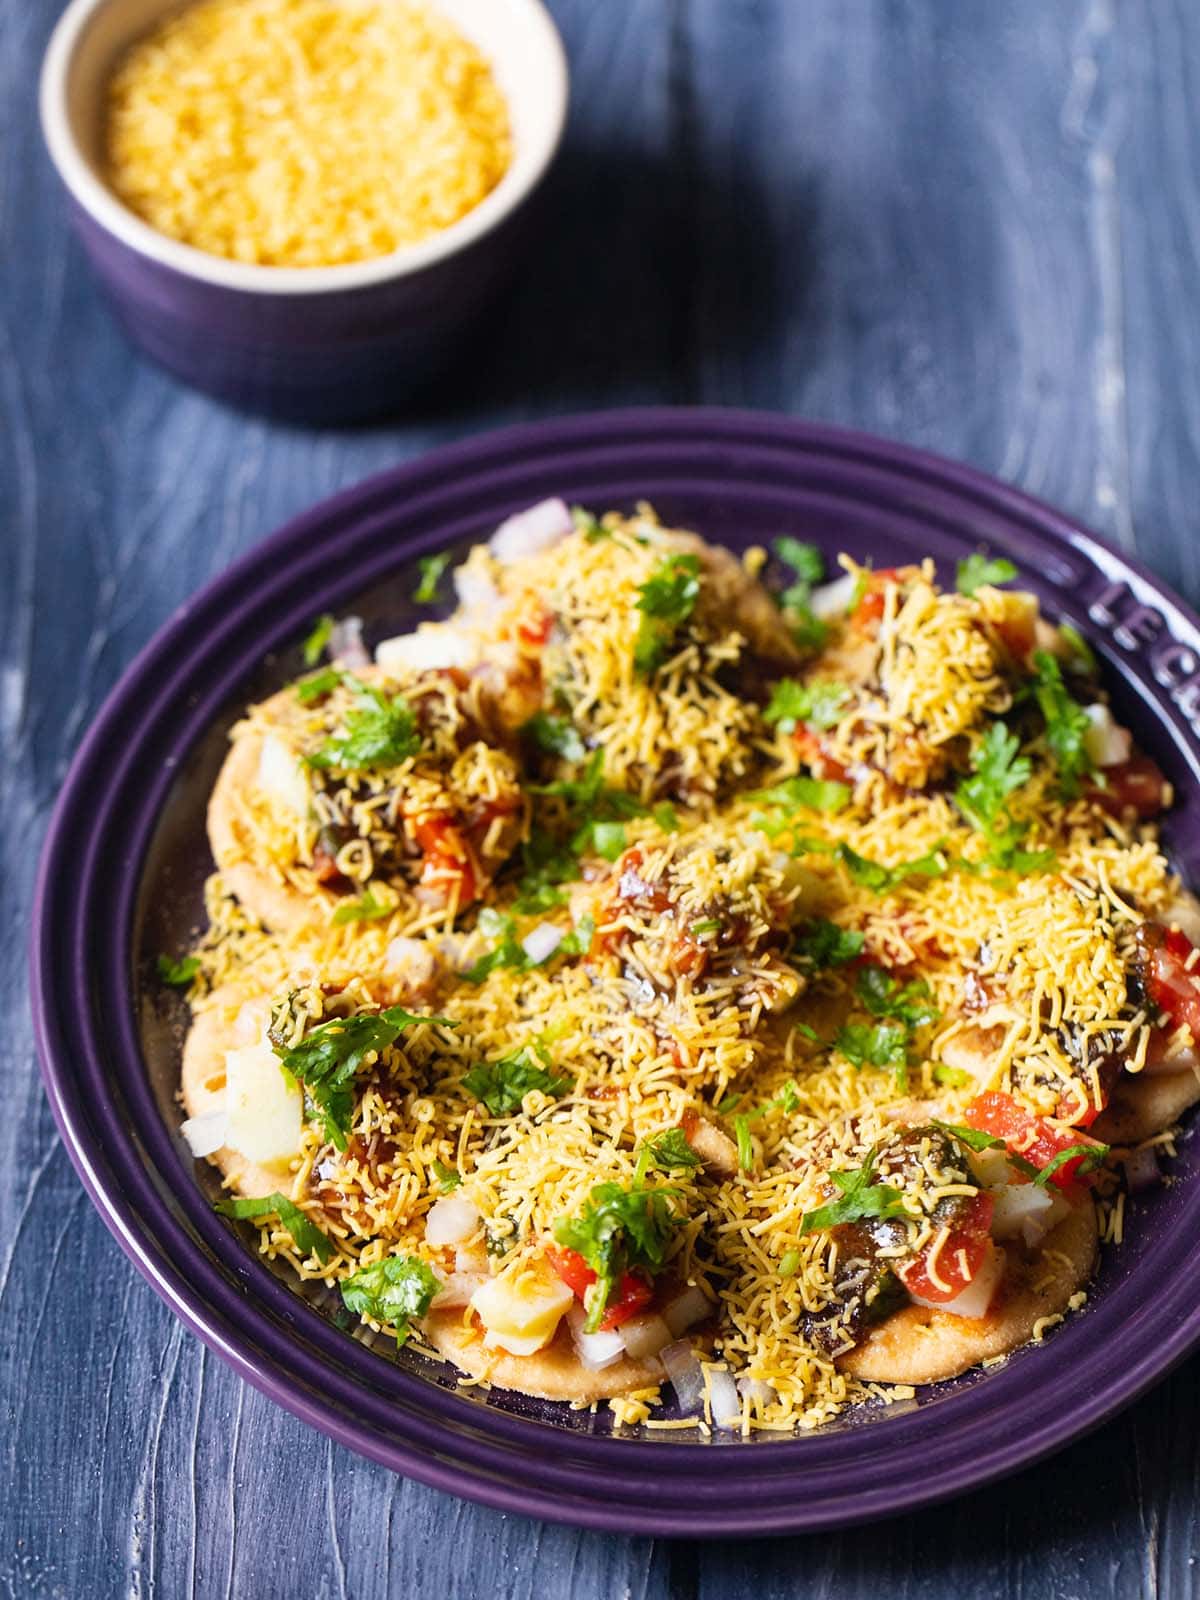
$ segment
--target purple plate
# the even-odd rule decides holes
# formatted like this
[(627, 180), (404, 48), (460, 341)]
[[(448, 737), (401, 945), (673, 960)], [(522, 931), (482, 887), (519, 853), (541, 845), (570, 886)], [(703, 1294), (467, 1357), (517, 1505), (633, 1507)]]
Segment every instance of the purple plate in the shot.
[(174, 1098), (184, 1009), (152, 979), (153, 955), (182, 949), (202, 918), (204, 804), (237, 708), (300, 670), (296, 643), (317, 611), (355, 609), (376, 629), (409, 626), (416, 556), (483, 538), (505, 515), (551, 494), (601, 509), (651, 500), (663, 516), (737, 549), (787, 531), (885, 566), (931, 552), (943, 566), (981, 544), (1010, 555), (1052, 614), (1070, 618), (1097, 646), (1119, 713), (1174, 781), (1179, 799), (1165, 831), (1183, 876), (1200, 880), (1200, 621), (1144, 570), (1056, 512), (967, 468), (862, 436), (751, 413), (654, 410), (594, 415), (489, 434), (369, 481), (297, 519), (208, 586), (166, 624), (121, 679), (78, 753), (55, 811), (42, 861), (33, 928), (32, 981), (38, 1041), (47, 1091), (67, 1149), (95, 1205), (133, 1262), (178, 1315), (250, 1383), (343, 1444), (422, 1482), (502, 1508), (604, 1529), (663, 1534), (775, 1533), (841, 1526), (943, 1499), (1036, 1460), (1128, 1405), (1200, 1340), (1200, 1179), (1190, 1141), (1175, 1166), (1183, 1181), (1135, 1203), (1124, 1248), (1107, 1253), (1087, 1309), (1000, 1368), (929, 1389), (907, 1410), (861, 1412), (839, 1425), (799, 1438), (610, 1437), (608, 1419), (510, 1395), (460, 1393), (444, 1370), (409, 1352), (395, 1363), (338, 1328), (211, 1211), (212, 1174), (182, 1147)]

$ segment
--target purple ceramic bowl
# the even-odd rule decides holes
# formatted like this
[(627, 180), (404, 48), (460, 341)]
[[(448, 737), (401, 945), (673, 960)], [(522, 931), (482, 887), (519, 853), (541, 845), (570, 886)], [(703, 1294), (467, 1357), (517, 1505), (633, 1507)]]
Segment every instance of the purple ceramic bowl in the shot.
[(1200, 621), (1141, 568), (1059, 514), (975, 472), (895, 445), (777, 418), (727, 412), (648, 411), (594, 415), (486, 435), (372, 480), (299, 518), (212, 583), (165, 625), (118, 684), (78, 753), (57, 806), (42, 859), (33, 930), (32, 985), (38, 1040), (48, 1094), (68, 1151), (102, 1216), (141, 1272), (184, 1321), (259, 1389), (341, 1442), (418, 1480), (504, 1508), (617, 1531), (704, 1535), (782, 1532), (844, 1525), (942, 1499), (1034, 1461), (1128, 1405), (1200, 1338), (1200, 1159), (1189, 1140), (1174, 1167), (1180, 1181), (1131, 1205), (1124, 1248), (1106, 1253), (1086, 1310), (999, 1368), (926, 1389), (908, 1409), (866, 1411), (808, 1437), (700, 1440), (680, 1433), (612, 1438), (608, 1419), (502, 1393), (458, 1392), (446, 1370), (406, 1351), (396, 1363), (335, 1326), (292, 1280), (272, 1272), (211, 1208), (213, 1173), (186, 1155), (175, 1100), (184, 1007), (152, 978), (155, 953), (181, 950), (202, 919), (204, 802), (238, 707), (299, 671), (298, 643), (316, 611), (354, 608), (372, 633), (409, 626), (416, 557), (485, 537), (504, 516), (553, 493), (599, 509), (650, 499), (665, 517), (738, 549), (786, 531), (888, 566), (929, 552), (944, 566), (982, 544), (1011, 556), (1051, 613), (1072, 620), (1098, 648), (1119, 713), (1173, 779), (1180, 799), (1167, 824), (1167, 843), (1185, 876), (1200, 879)]
[(116, 198), (102, 177), (101, 140), (105, 84), (116, 57), (180, 0), (73, 0), (52, 35), (42, 73), (40, 101), (43, 132), (52, 159), (69, 193), (72, 215), (88, 255), (128, 333), (148, 354), (185, 381), (250, 408), (305, 421), (345, 421), (380, 412), (411, 394), (465, 347), (498, 289), (510, 278), (531, 220), (531, 201), (560, 144), (567, 104), (567, 69), (561, 41), (541, 0), (433, 0), (487, 55), (510, 107), (515, 159), (497, 188), (457, 223), (432, 238), (375, 260), (327, 268), (277, 268), (228, 261), (174, 241), (146, 224)]

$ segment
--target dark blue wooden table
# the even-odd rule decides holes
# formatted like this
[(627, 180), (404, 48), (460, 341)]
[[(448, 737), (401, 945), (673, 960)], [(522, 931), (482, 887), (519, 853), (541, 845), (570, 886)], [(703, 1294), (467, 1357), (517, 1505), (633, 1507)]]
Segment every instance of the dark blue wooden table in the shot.
[(127, 1264), (91, 1209), (57, 1141), (36, 1073), (26, 1002), (24, 944), (37, 847), (64, 766), (102, 698), (131, 655), (189, 592), (295, 511), (377, 469), (498, 422), (639, 401), (743, 403), (859, 426), (964, 458), (1057, 503), (1141, 555), (1194, 601), (1200, 600), (1200, 8), (1186, 0), (925, 0), (553, 0), (574, 68), (574, 111), (541, 242), (492, 336), (454, 382), (399, 421), (355, 432), (301, 432), (234, 415), (143, 365), (113, 327), (73, 242), (35, 129), (34, 78), (59, 0), (0, 0), (0, 1016), (0, 1596), (101, 1600), (109, 1596), (376, 1597), (774, 1600), (784, 1596), (1180, 1596), (1195, 1592), (1200, 1360), (1193, 1360), (1126, 1416), (1038, 1469), (945, 1509), (833, 1537), (739, 1546), (685, 1545), (582, 1534), (481, 1510), (399, 1480), (329, 1444), (251, 1392), (179, 1326)]

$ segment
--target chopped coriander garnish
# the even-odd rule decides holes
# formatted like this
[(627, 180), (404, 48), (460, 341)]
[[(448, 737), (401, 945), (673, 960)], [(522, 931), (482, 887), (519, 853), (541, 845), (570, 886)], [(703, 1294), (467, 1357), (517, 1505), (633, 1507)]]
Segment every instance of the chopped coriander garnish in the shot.
[(720, 932), (722, 925), (719, 918), (706, 918), (695, 921), (690, 924), (690, 933), (694, 936), (701, 936)]
[(955, 793), (956, 802), (966, 818), (985, 838), (989, 845), (986, 863), (1001, 870), (1038, 871), (1053, 863), (1054, 855), (1051, 851), (1031, 852), (1021, 849), (1021, 843), (1028, 831), (1028, 825), (1015, 822), (1008, 811), (1007, 799), (1028, 781), (1032, 770), (1029, 758), (1019, 754), (1019, 740), (1000, 722), (991, 724), (970, 758), (974, 775), (959, 781)]
[(342, 673), (336, 668), (331, 666), (319, 670), (297, 680), (295, 687), (297, 697), (302, 704), (309, 705), (323, 698), (337, 688), (342, 680)]
[(297, 1248), (304, 1256), (315, 1255), (322, 1265), (327, 1264), (334, 1254), (334, 1248), (325, 1234), (288, 1198), (277, 1191), (261, 1198), (231, 1197), (216, 1203), (214, 1209), (231, 1219), (256, 1221), (271, 1215), (277, 1215), (282, 1225), (291, 1235)]
[(345, 716), (345, 734), (328, 740), (307, 759), (309, 765), (321, 769), (337, 767), (347, 770), (356, 770), (395, 766), (416, 753), (420, 746), (413, 709), (402, 696), (389, 697), (377, 688), (349, 675), (344, 675), (342, 681), (355, 695), (358, 705)]
[(851, 790), (847, 784), (833, 780), (823, 780), (798, 774), (766, 789), (752, 792), (748, 798), (758, 803), (790, 810), (801, 807), (826, 812), (839, 812), (850, 802)]
[(833, 853), (855, 881), (879, 894), (890, 892), (911, 877), (935, 878), (945, 875), (950, 865), (940, 849), (890, 868), (861, 856), (845, 843), (839, 843)]
[(273, 1050), (291, 1076), (303, 1083), (306, 1095), (323, 1121), (325, 1137), (339, 1150), (345, 1150), (353, 1109), (353, 1082), (359, 1070), (373, 1057), (392, 1046), (405, 1028), (422, 1024), (457, 1025), (445, 1018), (413, 1014), (396, 1005), (374, 1013), (366, 1013), (344, 1018), (334, 1018), (312, 1029), (297, 1046), (283, 1047), (272, 1038)]
[(576, 531), (583, 534), (588, 543), (594, 543), (612, 536), (596, 516), (581, 506), (573, 506), (570, 511)]
[(463, 1180), (460, 1172), (436, 1159), (431, 1162), (431, 1168), (440, 1189), (443, 1193), (448, 1193), (459, 1188)]
[(625, 1272), (633, 1267), (655, 1271), (663, 1266), (679, 1219), (671, 1204), (675, 1189), (636, 1185), (627, 1190), (613, 1181), (594, 1186), (582, 1211), (575, 1218), (561, 1218), (554, 1224), (556, 1242), (576, 1252), (596, 1275), (596, 1281), (588, 1291), (586, 1332), (598, 1330), (611, 1298)]
[(1036, 650), (1032, 658), (1035, 674), (1034, 694), (1045, 721), (1045, 739), (1056, 764), (1063, 797), (1070, 800), (1078, 794), (1081, 780), (1092, 772), (1093, 764), (1087, 749), (1086, 740), (1090, 725), (1086, 712), (1065, 687), (1058, 662), (1045, 650)]
[(558, 948), (559, 953), (566, 955), (587, 955), (590, 951), (595, 932), (595, 922), (593, 917), (585, 913), (572, 931), (565, 935)]
[(802, 1235), (818, 1230), (827, 1230), (839, 1225), (867, 1219), (889, 1219), (908, 1215), (901, 1192), (889, 1184), (871, 1181), (877, 1150), (872, 1148), (859, 1169), (829, 1172), (829, 1179), (840, 1192), (836, 1199), (810, 1213), (803, 1214), (800, 1230)]
[(932, 997), (928, 984), (923, 981), (915, 981), (903, 984), (882, 966), (864, 966), (857, 975), (856, 993), (866, 1010), (876, 1017), (897, 1020), (912, 1030), (936, 1020), (939, 1013), (931, 1003)]
[(340, 1287), (343, 1300), (349, 1310), (393, 1328), (398, 1346), (403, 1344), (409, 1336), (411, 1322), (425, 1315), (442, 1285), (428, 1264), (413, 1256), (391, 1256), (359, 1270), (342, 1280)]
[(616, 861), (625, 850), (627, 841), (626, 829), (624, 822), (596, 820), (591, 825), (591, 836), (592, 846), (596, 853), (608, 861)]
[(977, 1129), (961, 1125), (948, 1124), (934, 1119), (932, 1125), (957, 1140), (971, 1150), (978, 1153), (991, 1149), (1007, 1149), (1006, 1141), (1002, 1138)]
[(814, 653), (825, 645), (829, 632), (828, 625), (815, 616), (811, 607), (811, 587), (824, 576), (824, 560), (819, 550), (814, 545), (786, 536), (773, 541), (773, 549), (778, 558), (793, 570), (796, 580), (779, 596), (779, 604), (791, 627), (794, 640), (800, 649)]
[(822, 729), (834, 727), (840, 719), (850, 692), (845, 685), (826, 680), (803, 683), (793, 679), (782, 679), (773, 686), (770, 701), (763, 714), (765, 722), (779, 725), (781, 732), (791, 733), (800, 722)]
[(1098, 671), (1098, 663), (1094, 652), (1088, 642), (1079, 631), (1068, 620), (1058, 624), (1058, 632), (1068, 649), (1068, 657), (1065, 663), (1067, 670), (1082, 675), (1095, 675)]
[(982, 586), (996, 586), (1012, 581), (1018, 574), (1014, 564), (1006, 558), (990, 558), (984, 551), (975, 551), (957, 563), (956, 584), (958, 591), (967, 596), (973, 596)]
[(390, 915), (396, 907), (390, 903), (378, 900), (369, 888), (359, 899), (344, 903), (335, 910), (331, 919), (334, 926), (380, 919)]
[(602, 832), (598, 842), (597, 829), (603, 824), (646, 814), (647, 809), (634, 795), (607, 787), (603, 781), (603, 748), (593, 751), (580, 778), (558, 780), (548, 784), (531, 786), (531, 793), (562, 798), (567, 806), (573, 831), (568, 843), (569, 851), (576, 856), (590, 850), (600, 854), (615, 848), (617, 856), (624, 849), (624, 842), (616, 849), (618, 834)]
[(779, 1095), (752, 1111), (735, 1115), (733, 1120), (739, 1155), (739, 1166), (742, 1171), (749, 1171), (753, 1163), (753, 1149), (749, 1130), (751, 1125), (776, 1110), (781, 1110), (790, 1115), (795, 1112), (800, 1103), (799, 1091), (794, 1081), (788, 1080)]
[(790, 1249), (780, 1259), (776, 1270), (779, 1275), (784, 1277), (793, 1276), (798, 1269), (802, 1259), (800, 1250)]
[(319, 618), (302, 644), (302, 657), (305, 665), (310, 668), (316, 665), (329, 642), (335, 623), (334, 616), (325, 613)]
[(798, 959), (820, 970), (841, 966), (856, 958), (863, 951), (865, 936), (861, 931), (844, 929), (826, 919), (814, 919), (798, 929), (794, 937), (793, 952)]
[(933, 1081), (940, 1086), (955, 1088), (961, 1088), (967, 1086), (972, 1080), (970, 1074), (963, 1069), (951, 1066), (945, 1063), (939, 1063), (933, 1066), (932, 1075)]
[(182, 988), (190, 985), (200, 969), (200, 961), (195, 955), (189, 955), (176, 960), (164, 954), (159, 954), (156, 963), (156, 970), (161, 981), (171, 986)]
[(587, 754), (581, 735), (568, 718), (540, 711), (525, 723), (522, 731), (540, 750), (572, 762), (582, 762)]
[(744, 1114), (738, 1114), (733, 1118), (733, 1122), (737, 1144), (739, 1169), (743, 1172), (749, 1172), (753, 1165), (753, 1148), (748, 1117)]
[(484, 907), (479, 914), (478, 929), (484, 936), (495, 940), (494, 947), (462, 975), (472, 984), (480, 984), (494, 971), (501, 968), (524, 969), (531, 964), (524, 948), (516, 936), (514, 919), (490, 907)]
[(834, 1040), (834, 1047), (857, 1068), (868, 1065), (881, 1069), (891, 1069), (906, 1080), (907, 1072), (909, 1032), (906, 1026), (900, 1023), (880, 1021), (872, 1024), (856, 1022), (847, 1023), (840, 1028)]
[(1069, 1146), (1060, 1151), (1044, 1166), (1039, 1170), (1033, 1180), (1036, 1185), (1044, 1187), (1049, 1181), (1053, 1174), (1066, 1164), (1078, 1157), (1082, 1157), (1080, 1165), (1073, 1176), (1089, 1172), (1100, 1166), (1110, 1153), (1110, 1147), (1102, 1144), (1085, 1144), (1081, 1143)]
[(520, 1111), (525, 1096), (535, 1090), (552, 1097), (562, 1096), (571, 1088), (571, 1080), (548, 1071), (540, 1065), (529, 1047), (525, 1046), (495, 1061), (475, 1065), (462, 1079), (463, 1088), (484, 1105), (493, 1117), (510, 1116)]
[(648, 1139), (640, 1146), (634, 1177), (634, 1185), (641, 1185), (648, 1171), (655, 1169), (667, 1171), (678, 1170), (693, 1170), (701, 1166), (701, 1160), (689, 1143), (681, 1127), (671, 1127)]
[(420, 581), (413, 595), (414, 602), (421, 604), (434, 603), (438, 597), (438, 587), (443, 574), (453, 558), (451, 552), (440, 552), (418, 558), (418, 565), (421, 575)]
[(653, 819), (661, 830), (668, 833), (678, 832), (680, 826), (678, 816), (675, 807), (668, 802), (662, 802), (655, 806), (652, 813)]
[(700, 594), (701, 566), (699, 558), (691, 554), (672, 553), (666, 556), (648, 580), (639, 586), (637, 608), (642, 615), (634, 645), (634, 662), (638, 672), (648, 676), (657, 670), (668, 656), (678, 628), (691, 617)]

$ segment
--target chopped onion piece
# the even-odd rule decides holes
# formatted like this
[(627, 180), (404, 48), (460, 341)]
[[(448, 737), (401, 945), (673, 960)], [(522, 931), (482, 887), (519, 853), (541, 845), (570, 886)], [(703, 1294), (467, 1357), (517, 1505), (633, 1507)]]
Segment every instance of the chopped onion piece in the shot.
[(765, 1381), (745, 1376), (737, 1380), (738, 1391), (748, 1402), (764, 1407), (773, 1403), (779, 1398), (774, 1387)]
[(1040, 1223), (1045, 1227), (1052, 1208), (1052, 1200), (1046, 1189), (1031, 1183), (1019, 1183), (994, 1191), (994, 1207), (991, 1228), (994, 1237), (1001, 1240), (1015, 1237), (1021, 1234), (1026, 1224), (1031, 1222)]
[(583, 1307), (577, 1304), (567, 1314), (568, 1325), (576, 1352), (582, 1364), (592, 1371), (602, 1370), (620, 1360), (625, 1353), (625, 1346), (621, 1330), (616, 1329), (589, 1333), (585, 1331), (586, 1313)]
[(387, 946), (384, 957), (384, 967), (389, 976), (396, 977), (415, 991), (431, 983), (436, 974), (437, 966), (436, 956), (427, 942), (403, 936), (391, 941)]
[(457, 1309), (465, 1306), (469, 1303), (472, 1296), (486, 1279), (486, 1272), (463, 1272), (457, 1270), (442, 1280), (442, 1286), (431, 1303), (432, 1309)]
[(1086, 752), (1096, 766), (1103, 768), (1122, 764), (1130, 759), (1132, 754), (1132, 741), (1130, 733), (1116, 723), (1107, 706), (1097, 703), (1083, 707), (1090, 724), (1083, 741)]
[(665, 1347), (661, 1353), (663, 1364), (674, 1390), (680, 1410), (686, 1415), (700, 1415), (703, 1411), (704, 1389), (704, 1375), (700, 1364), (686, 1340), (680, 1340)]
[(1142, 1146), (1131, 1153), (1123, 1163), (1130, 1194), (1138, 1194), (1156, 1186), (1161, 1180), (1161, 1171), (1159, 1167), (1156, 1146)]
[(546, 960), (555, 952), (565, 936), (565, 931), (548, 923), (540, 923), (522, 941), (522, 947), (529, 960), (536, 965)]
[(734, 1376), (727, 1371), (710, 1369), (708, 1375), (709, 1402), (714, 1423), (720, 1428), (731, 1429), (741, 1426), (742, 1401)]
[(475, 639), (463, 631), (449, 624), (433, 623), (423, 625), (416, 632), (395, 636), (381, 642), (376, 649), (376, 663), (387, 672), (444, 670), (450, 668), (471, 669), (479, 659), (479, 645)]
[(1193, 944), (1200, 945), (1200, 901), (1190, 894), (1185, 893), (1169, 906), (1162, 919), (1166, 924), (1177, 926)]
[(671, 1333), (677, 1340), (688, 1328), (710, 1316), (712, 1309), (711, 1302), (701, 1289), (693, 1286), (685, 1290), (666, 1305), (661, 1314)]
[(1147, 1063), (1143, 1070), (1144, 1076), (1166, 1076), (1190, 1071), (1200, 1073), (1200, 1056), (1194, 1048), (1184, 1048), (1164, 1055), (1156, 1061)]
[(479, 1224), (479, 1212), (469, 1199), (457, 1193), (452, 1193), (439, 1198), (430, 1209), (426, 1217), (426, 1242), (436, 1248), (456, 1244), (469, 1237)]
[(307, 814), (309, 802), (308, 784), (301, 765), (284, 744), (272, 733), (263, 737), (260, 751), (258, 777), (259, 787), (302, 819)]
[(211, 1155), (225, 1144), (228, 1130), (228, 1115), (223, 1109), (186, 1120), (181, 1126), (180, 1132), (194, 1157), (200, 1159)]
[(970, 1158), (972, 1167), (981, 1187), (1002, 1192), (1009, 1183), (1011, 1175), (1006, 1150), (1001, 1148), (991, 1148), (972, 1153)]
[(1003, 1274), (1005, 1258), (1004, 1251), (990, 1244), (988, 1253), (971, 1282), (953, 1300), (936, 1302), (914, 1294), (910, 1296), (916, 1304), (975, 1321), (986, 1315)]
[(370, 665), (371, 657), (362, 640), (363, 620), (357, 616), (348, 616), (335, 623), (330, 635), (328, 652), (331, 659), (353, 670)]
[(813, 589), (809, 601), (810, 608), (814, 616), (823, 621), (829, 621), (845, 614), (850, 608), (858, 580), (854, 574), (847, 573), (840, 578)]
[(459, 604), (463, 611), (473, 613), (479, 621), (490, 620), (504, 605), (504, 600), (488, 573), (464, 565), (455, 570), (452, 579)]
[(505, 520), (496, 530), (489, 541), (489, 547), (494, 557), (503, 564), (509, 564), (549, 549), (573, 532), (574, 526), (570, 511), (564, 501), (556, 498), (541, 502)]
[(625, 1321), (620, 1330), (625, 1350), (636, 1360), (646, 1360), (657, 1355), (674, 1337), (672, 1330), (662, 1316), (655, 1313), (650, 1313)]

